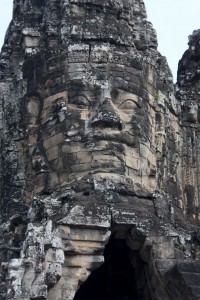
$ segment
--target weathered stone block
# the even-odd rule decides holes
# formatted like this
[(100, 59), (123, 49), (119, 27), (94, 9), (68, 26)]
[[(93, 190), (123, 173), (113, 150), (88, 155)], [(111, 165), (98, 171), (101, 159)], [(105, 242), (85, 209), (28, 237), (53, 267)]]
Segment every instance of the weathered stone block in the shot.
[(98, 253), (103, 253), (103, 252), (105, 245), (104, 243), (87, 241), (72, 241), (68, 240), (64, 242), (63, 243), (63, 249), (65, 253), (70, 253), (88, 255), (92, 255)]
[[(68, 59), (70, 63), (83, 63), (88, 62), (89, 58), (89, 45), (85, 44), (73, 44), (75, 45), (70, 45), (68, 48)], [(75, 10), (75, 6), (77, 8), (75, 13), (82, 13), (80, 12), (84, 13), (85, 12), (83, 8), (82, 9), (79, 7), (75, 5), (73, 6)]]
[(78, 145), (70, 143), (70, 145), (66, 145), (66, 144), (62, 146), (62, 152), (64, 153), (68, 153), (81, 152), (82, 148)]
[(59, 157), (59, 147), (57, 146), (53, 146), (55, 147), (52, 147), (46, 151), (48, 160), (50, 161), (55, 159)]
[(92, 255), (76, 255), (71, 257), (67, 256), (65, 258), (64, 266), (71, 267), (84, 267), (90, 270), (94, 269), (100, 266), (104, 261), (104, 260), (103, 256), (96, 255), (90, 256)]
[(126, 156), (125, 158), (126, 160), (126, 166), (135, 170), (139, 170), (139, 160), (133, 157)]
[(49, 138), (44, 140), (43, 144), (45, 149), (47, 150), (53, 147), (62, 143), (64, 143), (64, 136), (62, 132), (60, 132)]
[(106, 242), (108, 239), (110, 235), (110, 231), (106, 230), (96, 229), (89, 228), (91, 229), (81, 229), (71, 228), (69, 232), (68, 229), (70, 227), (60, 226), (59, 229), (62, 230), (63, 230), (63, 228), (67, 231), (67, 235), (62, 235), (62, 238), (77, 241), (87, 241), (102, 242)]
[(50, 280), (50, 278), (53, 278), (52, 280), (54, 281), (54, 277), (55, 277), (57, 281), (62, 275), (62, 265), (60, 263), (54, 262), (45, 262), (45, 274), (48, 274), (48, 280)]
[(47, 290), (47, 286), (45, 285), (32, 285), (30, 292), (30, 298), (33, 299), (47, 299), (47, 295), (48, 291)]
[(64, 253), (62, 249), (59, 249), (51, 248), (49, 249), (48, 249), (45, 256), (45, 260), (48, 262), (53, 262), (62, 264), (64, 261)]
[(90, 153), (86, 152), (78, 152), (77, 155), (77, 160), (81, 163), (88, 163), (92, 161), (92, 155)]
[(155, 257), (159, 259), (173, 259), (175, 258), (174, 247), (174, 242), (172, 238), (162, 237), (158, 237), (160, 238), (157, 238), (155, 243), (156, 245), (157, 246), (152, 249), (154, 249)]
[(40, 33), (34, 29), (29, 29), (27, 28), (22, 31), (24, 38), (23, 42), (23, 46), (29, 48), (34, 48), (38, 46), (39, 45)]

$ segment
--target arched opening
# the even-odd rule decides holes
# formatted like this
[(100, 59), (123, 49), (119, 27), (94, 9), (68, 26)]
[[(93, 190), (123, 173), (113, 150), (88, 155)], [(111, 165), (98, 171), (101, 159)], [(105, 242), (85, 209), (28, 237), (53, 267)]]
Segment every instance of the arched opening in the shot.
[(125, 239), (116, 239), (112, 237), (105, 248), (104, 253), (105, 260), (102, 266), (96, 270), (93, 271), (85, 282), (79, 288), (75, 295), (74, 300), (111, 300), (152, 300), (148, 287), (148, 266), (142, 259), (138, 251), (133, 250), (128, 247)]

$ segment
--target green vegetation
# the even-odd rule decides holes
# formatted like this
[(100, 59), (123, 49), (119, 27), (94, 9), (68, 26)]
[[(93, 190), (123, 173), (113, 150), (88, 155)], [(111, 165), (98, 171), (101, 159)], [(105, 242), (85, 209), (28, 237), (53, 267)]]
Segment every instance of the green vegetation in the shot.
[(157, 101), (161, 100), (160, 99), (160, 95), (159, 91), (155, 93), (157, 94), (154, 95), (154, 99)]

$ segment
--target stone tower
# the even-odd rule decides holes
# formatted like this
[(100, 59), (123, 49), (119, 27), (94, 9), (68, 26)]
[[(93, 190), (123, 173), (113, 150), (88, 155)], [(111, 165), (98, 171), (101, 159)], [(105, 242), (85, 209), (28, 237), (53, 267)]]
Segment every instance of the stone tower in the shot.
[(200, 165), (199, 140), (199, 85), (200, 31), (195, 31), (189, 40), (189, 47), (179, 64), (178, 83), (174, 86), (171, 72), (165, 58), (157, 50), (156, 32), (147, 18), (143, 0), (14, 0), (13, 17), (7, 32), (0, 59), (0, 136), (1, 158), (0, 178), (1, 182), (0, 239), (0, 299), (33, 300), (95, 300), (191, 300), (200, 299), (200, 283), (199, 184)]

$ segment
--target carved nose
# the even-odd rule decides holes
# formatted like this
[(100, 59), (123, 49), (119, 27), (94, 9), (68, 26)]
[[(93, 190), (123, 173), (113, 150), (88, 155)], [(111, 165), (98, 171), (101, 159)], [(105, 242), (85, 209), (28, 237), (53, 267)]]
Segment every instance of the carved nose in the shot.
[(114, 107), (109, 99), (106, 99), (100, 106), (98, 109), (97, 113), (93, 116), (91, 123), (91, 125), (92, 127), (115, 128), (115, 129), (122, 130), (122, 124), (119, 116)]

